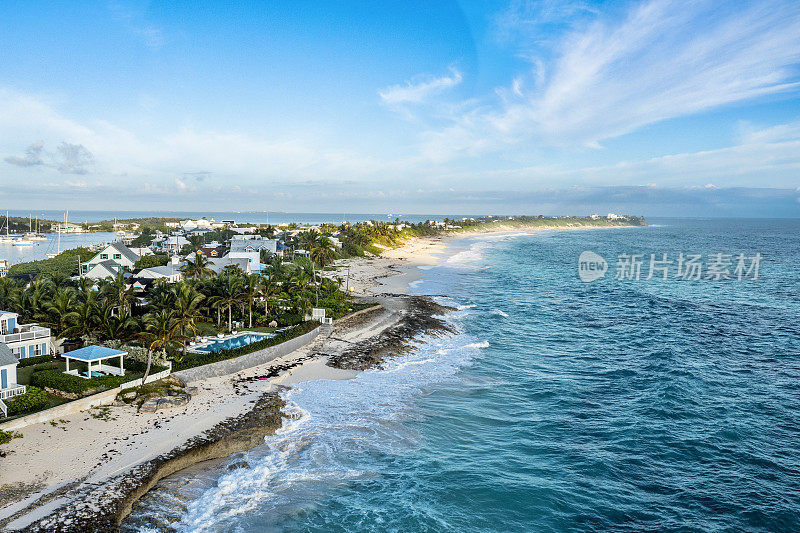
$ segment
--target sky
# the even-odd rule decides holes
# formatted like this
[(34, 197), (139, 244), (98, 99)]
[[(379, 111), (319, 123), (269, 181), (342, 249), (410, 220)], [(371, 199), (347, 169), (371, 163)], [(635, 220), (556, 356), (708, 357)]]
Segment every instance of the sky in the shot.
[(358, 212), (581, 214), (609, 211), (656, 216), (800, 216), (800, 3), (795, 0), (591, 2), (567, 1), (259, 1), (8, 1), (0, 21), (0, 205), (10, 209), (239, 210)]

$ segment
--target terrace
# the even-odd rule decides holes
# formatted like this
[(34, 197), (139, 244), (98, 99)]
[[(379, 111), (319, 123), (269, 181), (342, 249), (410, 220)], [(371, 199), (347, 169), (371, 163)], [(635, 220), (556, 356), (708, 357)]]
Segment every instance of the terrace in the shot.
[(37, 339), (49, 338), (51, 335), (51, 329), (34, 324), (28, 324), (26, 325), (19, 325), (15, 333), (0, 334), (0, 343), (7, 344)]

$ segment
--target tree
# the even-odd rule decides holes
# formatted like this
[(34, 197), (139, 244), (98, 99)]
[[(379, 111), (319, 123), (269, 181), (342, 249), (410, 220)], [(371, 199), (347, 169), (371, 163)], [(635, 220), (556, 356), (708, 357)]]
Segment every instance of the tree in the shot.
[(47, 325), (53, 329), (57, 339), (63, 338), (69, 326), (70, 322), (77, 318), (77, 313), (73, 310), (75, 303), (74, 289), (61, 287), (56, 289), (47, 307), (48, 314)]
[[(202, 317), (200, 310), (201, 303), (205, 298), (192, 284), (185, 282), (181, 282), (176, 285), (175, 290), (175, 303), (174, 307), (175, 315), (182, 336), (185, 340), (187, 332), (191, 332), (193, 336), (198, 332), (194, 321)], [(186, 343), (182, 342), (182, 356), (186, 356)]]
[(168, 256), (164, 255), (149, 254), (143, 256), (135, 262), (134, 267), (136, 269), (151, 268), (153, 267), (164, 266), (168, 264), (170, 260)]
[(144, 321), (145, 329), (141, 334), (142, 339), (147, 343), (148, 351), (148, 357), (146, 369), (142, 381), (143, 385), (149, 375), (152, 362), (152, 352), (159, 349), (166, 359), (168, 347), (176, 345), (179, 341), (179, 335), (178, 333), (179, 323), (176, 319), (172, 310), (165, 309), (145, 316)]
[(217, 288), (219, 292), (213, 298), (216, 309), (227, 309), (227, 331), (232, 330), (232, 310), (233, 306), (238, 305), (242, 300), (242, 283), (241, 275), (228, 271), (224, 275), (219, 278), (220, 283)]
[(248, 314), (249, 318), (248, 327), (252, 328), (252, 306), (255, 299), (261, 293), (262, 277), (257, 274), (251, 274), (246, 276), (242, 285), (241, 294), (248, 307)]
[(130, 301), (134, 295), (134, 291), (133, 287), (129, 285), (123, 273), (119, 271), (114, 278), (108, 283), (104, 284), (103, 291), (117, 307), (119, 311), (130, 310)]
[(331, 263), (336, 257), (335, 247), (332, 241), (327, 237), (323, 236), (318, 239), (315, 246), (311, 251), (311, 260), (320, 264), (321, 269), (324, 269), (325, 265)]
[(209, 261), (203, 254), (198, 252), (195, 255), (194, 260), (187, 261), (186, 265), (181, 270), (185, 277), (192, 279), (202, 279), (214, 275), (214, 271), (208, 267)]

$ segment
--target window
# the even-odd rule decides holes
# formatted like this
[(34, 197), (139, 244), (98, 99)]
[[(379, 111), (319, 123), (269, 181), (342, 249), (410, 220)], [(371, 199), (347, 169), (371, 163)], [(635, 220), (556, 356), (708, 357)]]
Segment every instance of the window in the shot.
[(29, 355), (33, 356), (37, 356), (42, 355), (41, 352), (41, 345), (37, 344), (30, 347), (33, 348), (33, 352), (31, 355), (29, 351)]
[(120, 259), (121, 259), (121, 254), (113, 254), (113, 259), (117, 260)]
[(100, 257), (102, 259), (108, 259), (108, 254), (101, 254)]

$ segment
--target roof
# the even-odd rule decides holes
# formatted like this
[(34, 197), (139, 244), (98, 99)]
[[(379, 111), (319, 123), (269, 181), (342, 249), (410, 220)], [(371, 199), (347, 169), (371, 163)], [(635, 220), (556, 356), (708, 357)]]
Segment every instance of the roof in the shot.
[(144, 268), (140, 270), (136, 276), (137, 277), (155, 276), (156, 277), (168, 277), (172, 276), (176, 274), (180, 274), (180, 265), (163, 265), (165, 266), (160, 266)]
[(132, 262), (136, 262), (140, 257), (134, 252), (122, 243), (123, 242), (116, 241), (109, 244), (109, 246), (117, 250), (121, 255), (125, 257)]
[(17, 359), (6, 345), (0, 342), (0, 366), (4, 366), (18, 363)]
[(227, 256), (220, 258), (211, 258), (208, 262), (208, 267), (212, 269), (216, 273), (220, 273), (225, 267), (233, 265), (237, 267), (244, 272), (247, 272), (249, 263), (249, 259), (245, 258), (231, 258)]
[(230, 252), (236, 253), (237, 252), (242, 252), (257, 251), (263, 249), (269, 248), (272, 243), (277, 241), (257, 239), (233, 239), (230, 244)]
[(0, 310), (0, 315), (6, 315), (10, 314), (13, 315), (18, 316), (18, 313), (17, 313), (10, 311)]
[(127, 355), (127, 352), (106, 347), (94, 345), (92, 345), (62, 354), (66, 357), (83, 361), (95, 361), (106, 358), (123, 355)]

